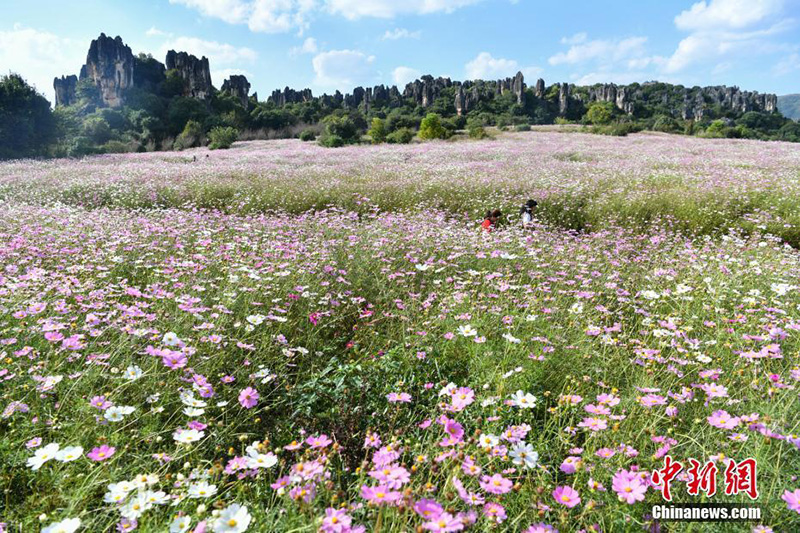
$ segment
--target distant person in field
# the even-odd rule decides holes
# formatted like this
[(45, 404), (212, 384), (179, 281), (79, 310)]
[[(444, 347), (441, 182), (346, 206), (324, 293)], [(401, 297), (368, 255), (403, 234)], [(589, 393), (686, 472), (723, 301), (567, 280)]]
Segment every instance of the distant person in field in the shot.
[(481, 226), (485, 231), (490, 232), (495, 228), (502, 214), (500, 210), (497, 209), (493, 211), (491, 210), (487, 211), (485, 218)]
[(533, 210), (537, 207), (538, 203), (534, 199), (529, 199), (522, 207), (520, 211), (521, 221), (524, 228), (532, 227), (533, 221)]

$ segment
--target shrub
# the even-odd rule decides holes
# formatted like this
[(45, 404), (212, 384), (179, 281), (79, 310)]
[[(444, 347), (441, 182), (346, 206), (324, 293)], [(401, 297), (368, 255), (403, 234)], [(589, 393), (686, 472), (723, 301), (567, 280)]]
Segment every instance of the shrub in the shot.
[(332, 135), (328, 134), (321, 137), (319, 142), (322, 146), (330, 148), (336, 148), (344, 146), (346, 144), (345, 140), (341, 137), (337, 135)]
[(401, 128), (388, 135), (386, 139), (388, 143), (393, 144), (407, 144), (411, 142), (414, 136), (414, 132), (408, 128)]
[(585, 116), (586, 121), (594, 125), (604, 125), (610, 123), (613, 117), (614, 111), (614, 105), (610, 102), (594, 102), (589, 108)]
[(653, 130), (663, 132), (670, 133), (674, 133), (680, 131), (680, 126), (678, 122), (673, 118), (669, 116), (665, 115), (658, 115), (655, 119), (652, 128)]
[(382, 143), (386, 141), (387, 133), (386, 128), (385, 121), (377, 117), (372, 119), (371, 126), (367, 133), (370, 137), (373, 143), (377, 144)]
[(228, 149), (237, 140), (239, 132), (236, 128), (230, 127), (216, 127), (209, 132), (209, 138), (211, 142), (208, 147), (211, 149)]
[(475, 125), (471, 125), (468, 130), (469, 137), (474, 140), (478, 140), (490, 138), (490, 136), (486, 130), (483, 126)]
[(520, 124), (515, 127), (515, 131), (520, 132), (524, 132), (531, 131), (531, 126), (528, 124)]
[(173, 146), (175, 150), (182, 150), (194, 147), (200, 146), (203, 136), (203, 129), (200, 123), (191, 119), (186, 124), (182, 132), (175, 141)]
[(299, 134), (299, 139), (304, 142), (314, 141), (316, 139), (316, 135), (313, 131), (309, 130), (304, 130)]
[(323, 119), (324, 129), (319, 141), (322, 146), (329, 147), (339, 147), (348, 144), (356, 143), (360, 138), (359, 130), (354, 121), (349, 116), (341, 116), (331, 115)]
[(448, 132), (441, 122), (441, 117), (435, 113), (430, 113), (421, 121), (419, 132), (418, 134), (420, 139), (426, 140), (441, 139), (446, 139), (448, 136)]

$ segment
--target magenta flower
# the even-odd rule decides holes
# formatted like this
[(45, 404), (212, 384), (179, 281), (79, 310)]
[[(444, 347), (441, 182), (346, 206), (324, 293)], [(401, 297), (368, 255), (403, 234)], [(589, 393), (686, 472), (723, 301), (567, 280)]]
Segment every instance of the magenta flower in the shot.
[(345, 509), (326, 508), (326, 515), (322, 522), (319, 531), (325, 533), (343, 533), (351, 530), (352, 518), (348, 515)]
[(558, 533), (558, 530), (552, 526), (544, 523), (538, 523), (530, 526), (522, 533)]
[(595, 432), (603, 430), (607, 428), (607, 422), (605, 419), (593, 417), (587, 417), (582, 420), (583, 421), (577, 425)]
[(580, 504), (581, 500), (578, 492), (569, 486), (559, 486), (551, 493), (556, 502), (569, 508), (572, 508)]
[(185, 354), (181, 352), (175, 351), (170, 351), (162, 356), (162, 361), (165, 366), (171, 369), (177, 369), (182, 368), (186, 366), (188, 360)]
[(624, 470), (620, 470), (614, 476), (612, 480), (612, 488), (618, 496), (620, 500), (632, 505), (637, 501), (643, 501), (648, 487), (641, 480), (636, 473)]
[(93, 448), (90, 453), (87, 454), (87, 457), (92, 460), (97, 462), (101, 462), (111, 458), (115, 453), (116, 449), (105, 444), (98, 447)]
[(318, 448), (325, 448), (333, 442), (327, 435), (323, 434), (322, 435), (309, 437), (305, 441), (308, 446), (313, 449)]
[(786, 489), (782, 497), (782, 498), (787, 504), (788, 509), (796, 512), (800, 514), (800, 489), (796, 489), (792, 492)]
[(499, 474), (494, 474), (492, 477), (485, 475), (481, 477), (480, 486), (487, 492), (493, 494), (504, 494), (510, 491), (513, 485), (513, 483)]
[(247, 387), (241, 391), (238, 397), (238, 401), (244, 408), (249, 409), (255, 407), (260, 397), (257, 391), (251, 387)]
[(493, 502), (489, 502), (484, 505), (483, 510), (484, 515), (491, 521), (497, 523), (502, 523), (507, 517), (505, 509), (502, 505)]
[(112, 406), (111, 402), (107, 400), (105, 396), (95, 396), (89, 402), (91, 406), (96, 408), (100, 410), (104, 410)]

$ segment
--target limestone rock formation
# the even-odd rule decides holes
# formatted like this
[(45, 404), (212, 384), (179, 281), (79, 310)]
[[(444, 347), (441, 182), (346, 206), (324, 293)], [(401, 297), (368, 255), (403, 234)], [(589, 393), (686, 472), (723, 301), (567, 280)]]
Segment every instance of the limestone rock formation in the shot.
[(570, 100), (570, 96), (571, 92), (569, 84), (565, 83), (559, 83), (559, 115), (563, 116), (566, 115), (569, 109)]
[(535, 93), (534, 93), (537, 98), (543, 98), (545, 94), (546, 87), (545, 86), (545, 82), (543, 79), (539, 78), (536, 83), (535, 88)]
[(407, 84), (402, 94), (403, 98), (412, 98), (416, 104), (425, 107), (430, 106), (440, 94), (443, 89), (451, 87), (452, 83), (450, 79), (441, 77), (435, 78), (429, 75), (425, 75), (419, 79)]
[(247, 79), (244, 75), (231, 75), (228, 79), (224, 81), (221, 89), (223, 93), (227, 93), (238, 99), (244, 108), (247, 109), (249, 92), (251, 86)]
[(306, 88), (300, 91), (297, 91), (286, 86), (283, 91), (279, 89), (274, 90), (268, 100), (268, 102), (273, 102), (277, 107), (282, 107), (290, 103), (299, 103), (311, 101), (313, 97), (311, 89)]
[(211, 80), (209, 62), (205, 56), (199, 59), (195, 56), (184, 52), (177, 52), (171, 50), (167, 52), (166, 61), (166, 68), (169, 70), (176, 70), (185, 82), (184, 96), (187, 96), (201, 100), (207, 100), (211, 98), (213, 92), (213, 88)]
[(86, 64), (81, 68), (80, 79), (91, 79), (98, 86), (103, 104), (109, 107), (121, 107), (124, 102), (124, 92), (133, 86), (134, 66), (134, 57), (130, 47), (124, 44), (121, 37), (111, 38), (102, 33), (97, 39), (92, 41), (87, 56)]
[(69, 75), (54, 79), (55, 101), (55, 106), (69, 106), (76, 102), (76, 90), (78, 79), (76, 75)]

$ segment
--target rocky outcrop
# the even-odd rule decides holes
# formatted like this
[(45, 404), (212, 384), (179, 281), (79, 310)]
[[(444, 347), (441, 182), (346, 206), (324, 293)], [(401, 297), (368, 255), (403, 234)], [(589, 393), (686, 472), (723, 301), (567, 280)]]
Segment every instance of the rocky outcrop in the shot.
[(429, 75), (425, 75), (419, 79), (407, 84), (402, 94), (403, 98), (411, 98), (418, 105), (424, 107), (430, 106), (440, 94), (443, 89), (451, 87), (452, 83), (450, 79), (441, 77), (435, 78)]
[(55, 101), (55, 106), (68, 106), (73, 104), (77, 101), (76, 94), (76, 90), (78, 79), (76, 75), (69, 75), (54, 79)]
[(221, 89), (223, 93), (227, 93), (240, 101), (241, 105), (246, 109), (248, 108), (248, 97), (251, 86), (247, 79), (244, 75), (231, 75), (228, 79), (224, 81)]
[(97, 39), (92, 41), (87, 56), (86, 64), (82, 68), (80, 72), (80, 79), (92, 79), (98, 88), (103, 105), (110, 107), (119, 107), (123, 105), (125, 91), (133, 86), (134, 72), (134, 57), (130, 48), (123, 43), (121, 37), (111, 38), (102, 33)]
[(559, 98), (558, 102), (559, 106), (559, 115), (563, 116), (566, 115), (569, 110), (570, 106), (570, 96), (571, 94), (570, 85), (566, 83), (559, 83)]
[(513, 93), (518, 104), (522, 104), (524, 101), (524, 95), (525, 87), (523, 74), (518, 71), (515, 77), (498, 80), (496, 86), (496, 91), (501, 95), (511, 91)]
[(311, 89), (306, 88), (300, 91), (296, 91), (286, 86), (283, 91), (279, 89), (274, 90), (267, 101), (274, 103), (277, 107), (282, 107), (290, 103), (299, 103), (311, 101), (313, 97)]
[(171, 50), (167, 52), (166, 61), (166, 68), (169, 70), (176, 70), (184, 81), (184, 96), (190, 97), (201, 100), (206, 100), (210, 99), (213, 93), (213, 88), (211, 80), (209, 61), (205, 56), (199, 59), (195, 56), (184, 52), (177, 52)]
[(541, 99), (545, 96), (545, 92), (546, 88), (544, 79), (539, 78), (536, 83), (534, 93), (536, 97)]
[(632, 113), (634, 108), (634, 103), (631, 97), (631, 91), (625, 86), (619, 87), (613, 83), (609, 84), (598, 85), (589, 89), (589, 101), (609, 102), (613, 103), (616, 107), (626, 113)]

